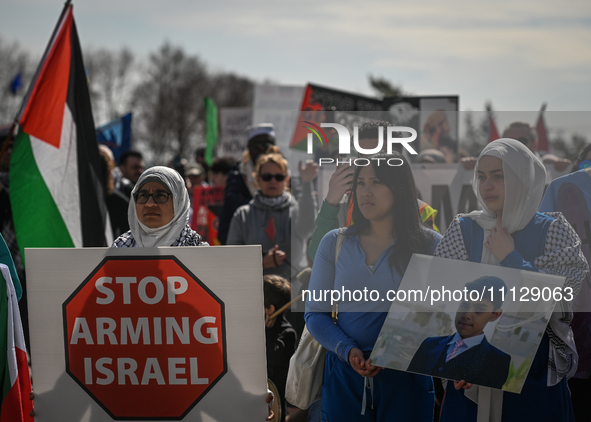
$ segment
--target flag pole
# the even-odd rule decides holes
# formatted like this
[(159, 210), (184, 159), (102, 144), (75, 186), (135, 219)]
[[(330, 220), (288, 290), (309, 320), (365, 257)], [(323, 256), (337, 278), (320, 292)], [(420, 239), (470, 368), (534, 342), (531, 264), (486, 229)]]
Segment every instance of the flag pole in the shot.
[(545, 151), (549, 153), (551, 148), (550, 147), (546, 126), (544, 120), (544, 115), (547, 105), (546, 101), (541, 106), (535, 128), (537, 140), (536, 143), (538, 151), (539, 150)]
[(541, 107), (540, 112), (539, 110), (538, 121), (540, 118), (544, 113), (546, 109), (547, 105), (547, 104), (548, 103), (544, 102)]
[(2, 146), (0, 152), (0, 162), (1, 162), (8, 148), (9, 141), (11, 138), (17, 124), (13, 121), (9, 131), (2, 143)]

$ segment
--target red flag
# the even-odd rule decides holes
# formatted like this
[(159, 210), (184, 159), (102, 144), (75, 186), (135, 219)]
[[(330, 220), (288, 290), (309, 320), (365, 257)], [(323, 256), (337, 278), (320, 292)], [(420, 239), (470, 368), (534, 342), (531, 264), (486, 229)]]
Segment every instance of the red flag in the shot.
[(543, 115), (545, 111), (546, 107), (546, 103), (544, 103), (540, 111), (536, 125), (536, 133), (538, 141), (537, 150), (540, 151), (550, 152), (550, 148), (548, 140), (547, 132), (545, 123)]
[(487, 108), (488, 115), (489, 119), (488, 140), (489, 143), (500, 138), (494, 119), (494, 114), (493, 116), (492, 108), (490, 104), (487, 104), (486, 108)]

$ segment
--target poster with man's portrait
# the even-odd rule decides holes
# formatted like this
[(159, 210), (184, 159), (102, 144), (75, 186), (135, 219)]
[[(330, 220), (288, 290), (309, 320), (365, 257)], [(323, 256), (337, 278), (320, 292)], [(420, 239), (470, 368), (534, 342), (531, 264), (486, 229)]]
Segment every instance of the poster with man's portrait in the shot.
[(391, 119), (398, 124), (412, 127), (418, 132), (418, 142), (414, 142), (420, 155), (416, 156), (416, 162), (437, 163), (453, 163), (458, 161), (458, 145), (459, 133), (458, 124), (459, 96), (429, 96), (427, 97), (401, 97), (384, 99), (384, 107), (391, 115)]
[(520, 393), (557, 301), (574, 299), (574, 293), (568, 288), (563, 288), (565, 278), (541, 273), (414, 254), (395, 297), (388, 297), (392, 304), (371, 356), (373, 365), (475, 384), (516, 393)]

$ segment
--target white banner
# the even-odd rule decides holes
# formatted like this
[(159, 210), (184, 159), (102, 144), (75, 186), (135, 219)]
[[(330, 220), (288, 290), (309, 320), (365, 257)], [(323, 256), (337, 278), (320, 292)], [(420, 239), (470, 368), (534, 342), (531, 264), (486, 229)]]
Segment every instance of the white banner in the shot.
[(32, 249), (26, 251), (31, 347), (35, 388), (36, 421), (59, 422), (133, 420), (182, 420), (200, 421), (263, 420), (267, 417), (265, 339), (263, 309), (261, 253), (260, 246), (231, 247)]
[(246, 134), (245, 129), (252, 124), (252, 109), (248, 107), (241, 108), (220, 108), (220, 135), (217, 153), (217, 157), (231, 156), (238, 160), (242, 159), (243, 154), (246, 149)]
[(302, 98), (305, 86), (266, 85), (256, 85), (254, 90), (253, 111), (252, 120), (253, 124), (264, 123), (271, 123), (275, 126), (276, 139), (276, 143), (282, 152), (288, 158), (291, 170), (293, 175), (297, 175), (297, 171), (296, 166), (299, 161), (308, 158), (302, 151), (290, 151), (289, 147), (293, 133), (294, 127), (302, 102)]

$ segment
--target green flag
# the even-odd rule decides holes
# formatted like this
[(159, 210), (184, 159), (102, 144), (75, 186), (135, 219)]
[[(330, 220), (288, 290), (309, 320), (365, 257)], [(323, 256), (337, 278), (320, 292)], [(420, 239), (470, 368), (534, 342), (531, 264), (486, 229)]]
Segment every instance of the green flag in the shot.
[(218, 113), (217, 108), (213, 100), (208, 97), (204, 97), (205, 105), (206, 134), (206, 142), (205, 159), (206, 163), (210, 166), (212, 165), (214, 149), (218, 141), (219, 136), (218, 129)]

